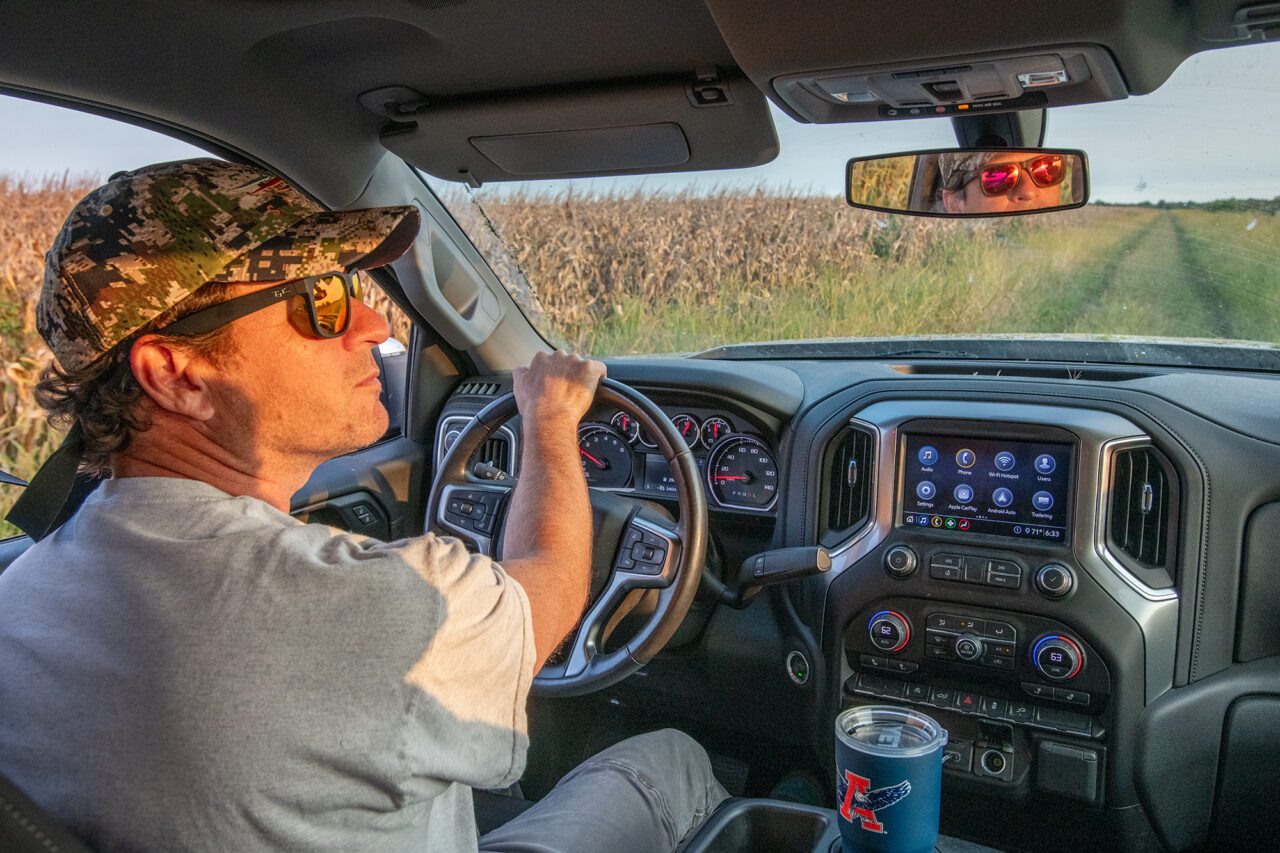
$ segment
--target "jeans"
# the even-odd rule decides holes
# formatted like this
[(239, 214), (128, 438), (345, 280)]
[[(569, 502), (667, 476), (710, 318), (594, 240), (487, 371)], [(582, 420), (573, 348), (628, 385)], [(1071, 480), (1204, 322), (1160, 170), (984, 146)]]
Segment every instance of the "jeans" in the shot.
[(630, 738), (595, 755), (565, 776), (542, 800), (507, 823), (481, 837), (479, 844), (480, 853), (670, 853), (729, 795), (714, 777), (706, 753), (696, 741), (677, 730), (667, 729)]

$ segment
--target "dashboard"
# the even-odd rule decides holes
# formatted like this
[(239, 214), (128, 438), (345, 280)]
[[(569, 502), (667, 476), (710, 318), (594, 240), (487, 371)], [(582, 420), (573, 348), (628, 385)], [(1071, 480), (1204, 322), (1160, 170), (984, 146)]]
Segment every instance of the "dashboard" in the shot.
[[(1087, 372), (1032, 364), (1005, 376), (1005, 365), (821, 360), (611, 359), (608, 374), (654, 398), (695, 448), (707, 487), (717, 566), (729, 584), (742, 560), (763, 550), (821, 544), (832, 555), (830, 571), (770, 589), (767, 606), (694, 608), (678, 656), (662, 656), (615, 690), (628, 704), (670, 709), (673, 698), (707, 710), (733, 708), (716, 725), (782, 742), (803, 741), (815, 756), (829, 756), (830, 719), (852, 704), (886, 702), (920, 707), (947, 727), (944, 813), (996, 803), (1006, 827), (1057, 827), (1064, 839), (1088, 825), (1098, 846), (1139, 846), (1141, 827), (1152, 826), (1162, 840), (1207, 831), (1217, 777), (1213, 772), (1173, 788), (1159, 781), (1189, 761), (1214, 767), (1230, 724), (1225, 705), (1202, 737), (1184, 737), (1172, 751), (1150, 727), (1173, 716), (1218, 677), (1280, 656), (1280, 579), (1269, 569), (1280, 535), (1261, 525), (1280, 511), (1280, 386), (1270, 375), (1142, 368)], [(579, 433), (585, 473), (597, 486), (659, 501), (670, 497), (661, 458), (620, 412), (591, 412)], [(708, 659), (701, 679), (689, 682), (690, 654)], [(483, 404), (456, 393), (446, 414)], [(437, 432), (439, 452), (447, 440), (447, 417)]]

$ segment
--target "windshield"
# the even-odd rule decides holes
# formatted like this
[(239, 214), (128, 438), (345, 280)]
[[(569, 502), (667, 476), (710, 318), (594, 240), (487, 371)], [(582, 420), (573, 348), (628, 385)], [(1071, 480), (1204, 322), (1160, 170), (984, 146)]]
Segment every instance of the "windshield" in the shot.
[(754, 169), (725, 172), (490, 185), (474, 190), (434, 180), (432, 185), (547, 339), (593, 356), (687, 352), (746, 342), (908, 336), (1072, 335), (1276, 344), (1280, 336), (1280, 89), (1280, 43), (1206, 52), (1189, 58), (1155, 94), (1115, 102), (1057, 109), (1048, 113), (1045, 146), (1085, 149), (1091, 170), (1092, 202), (1079, 210), (998, 219), (950, 220), (852, 210), (842, 199), (845, 162), (852, 157), (956, 145), (949, 119), (934, 119), (843, 125), (801, 125), (775, 110), (781, 152), (774, 162)]

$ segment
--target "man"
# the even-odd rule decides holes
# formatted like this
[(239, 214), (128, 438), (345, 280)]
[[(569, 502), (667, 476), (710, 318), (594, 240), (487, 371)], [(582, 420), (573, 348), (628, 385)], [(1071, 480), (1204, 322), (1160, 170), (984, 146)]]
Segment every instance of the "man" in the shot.
[(1074, 158), (1026, 149), (994, 152), (950, 152), (939, 155), (941, 211), (954, 214), (966, 213), (986, 215), (1020, 211), (1042, 210), (1072, 203), (1071, 193), (1063, 194), (1063, 178), (1072, 177), (1071, 186), (1080, 186), (1074, 175)]
[(525, 700), (534, 671), (574, 625), (586, 600), (591, 542), (588, 500), (576, 449), (576, 425), (590, 403), (604, 365), (560, 353), (541, 354), (514, 378), (524, 425), (523, 477), (513, 497), (503, 566), (434, 535), (389, 544), (290, 518), (289, 499), (321, 461), (376, 441), (388, 425), (371, 350), (389, 335), (384, 321), (361, 302), (358, 270), (391, 262), (412, 243), (419, 223), (416, 207), (326, 213), (278, 178), (249, 167), (197, 159), (119, 175), (76, 205), (49, 254), (37, 322), (58, 363), (39, 386), (41, 403), (73, 430), (64, 450), (87, 470), (111, 474), (79, 511), (0, 574), (0, 771), (96, 850), (670, 851), (724, 796), (696, 742), (669, 730), (616, 745), (577, 769), (537, 805), (477, 843), (470, 788), (507, 786), (523, 772), (527, 743)]

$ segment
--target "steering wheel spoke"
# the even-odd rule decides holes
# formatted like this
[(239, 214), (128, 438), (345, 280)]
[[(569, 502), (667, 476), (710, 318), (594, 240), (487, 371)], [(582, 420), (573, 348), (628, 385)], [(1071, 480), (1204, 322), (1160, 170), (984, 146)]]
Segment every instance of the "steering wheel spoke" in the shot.
[(463, 482), (465, 483), (445, 485), (438, 506), (438, 515), (436, 522), (443, 528), (459, 534), (475, 543), (481, 553), (492, 556), (501, 518), (512, 488), (489, 483)]

